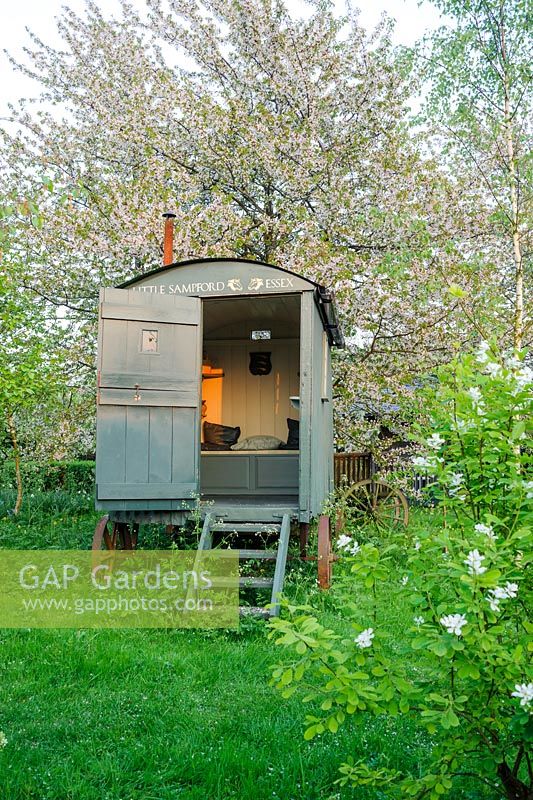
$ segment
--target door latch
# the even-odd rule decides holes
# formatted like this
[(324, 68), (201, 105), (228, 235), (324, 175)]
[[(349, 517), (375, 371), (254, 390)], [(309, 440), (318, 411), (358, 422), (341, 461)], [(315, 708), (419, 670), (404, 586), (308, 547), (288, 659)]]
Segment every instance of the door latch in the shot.
[(140, 400), (141, 400), (141, 396), (139, 392), (140, 387), (141, 388), (139, 384), (135, 384), (134, 386), (135, 390), (134, 398), (133, 398), (136, 402)]

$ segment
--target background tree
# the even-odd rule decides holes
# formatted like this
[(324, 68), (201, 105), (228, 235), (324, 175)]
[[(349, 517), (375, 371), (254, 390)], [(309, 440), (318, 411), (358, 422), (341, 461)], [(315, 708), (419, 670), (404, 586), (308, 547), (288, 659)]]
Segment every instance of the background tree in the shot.
[[(21, 465), (21, 444), (18, 430), (21, 416), (34, 410), (39, 405), (51, 401), (60, 382), (57, 348), (44, 305), (33, 293), (21, 289), (21, 277), (24, 267), (19, 261), (16, 242), (13, 241), (13, 227), (10, 222), (17, 207), (4, 201), (0, 206), (2, 258), (0, 276), (0, 410), (15, 464), (17, 494), (13, 512), (18, 515), (23, 497), (23, 485)], [(33, 225), (40, 226), (39, 211), (34, 203), (25, 201), (18, 210), (31, 217)]]
[(518, 348), (531, 343), (531, 319), (526, 312), (530, 295), (532, 228), (533, 212), (531, 110), (532, 17), (527, 0), (434, 0), (435, 4), (452, 22), (429, 38), (421, 62), (423, 74), (432, 83), (427, 105), (430, 119), (436, 122), (439, 142), (451, 168), (480, 189), (492, 210), (488, 218), (489, 228), (480, 227), (479, 250), (485, 259), (494, 261), (494, 275), (503, 291), (508, 344)]

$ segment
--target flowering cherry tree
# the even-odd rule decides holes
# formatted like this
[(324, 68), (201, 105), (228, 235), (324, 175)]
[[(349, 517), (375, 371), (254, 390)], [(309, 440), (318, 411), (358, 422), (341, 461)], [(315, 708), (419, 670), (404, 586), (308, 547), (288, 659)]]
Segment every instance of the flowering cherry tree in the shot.
[(420, 777), (348, 760), (341, 767), (341, 783), (362, 786), (386, 787), (386, 797), (436, 798), (453, 793), (455, 779), (466, 773), (493, 787), (498, 779), (508, 800), (529, 800), (533, 795), (533, 773), (529, 750), (532, 737), (533, 687), (530, 634), (531, 583), (528, 574), (533, 517), (532, 446), (532, 372), (521, 355), (501, 356), (490, 344), (482, 344), (476, 357), (462, 357), (440, 370), (438, 386), (431, 401), (432, 418), (429, 430), (420, 434), (425, 454), (416, 458), (416, 470), (425, 469), (438, 478), (431, 487), (440, 524), (435, 530), (419, 532), (414, 541), (393, 530), (381, 547), (370, 541), (354, 548), (353, 537), (343, 532), (338, 541), (339, 552), (346, 557), (352, 581), (368, 590), (380, 583), (381, 591), (399, 591), (412, 608), (412, 623), (402, 633), (417, 656), (417, 670), (410, 669), (391, 650), (377, 614), (371, 612), (372, 629), (358, 608), (352, 609), (353, 638), (344, 638), (321, 624), (310, 608), (287, 607), (288, 617), (271, 622), (273, 639), (287, 650), (287, 659), (273, 672), (273, 681), (287, 697), (305, 686), (308, 700), (316, 700), (321, 712), (307, 716), (306, 739), (338, 728), (351, 715), (414, 714), (434, 740), (429, 766)]
[[(15, 107), (3, 136), (3, 180), (20, 195), (34, 195), (45, 177), (68, 191), (43, 192), (43, 225), (37, 230), (21, 215), (18, 236), (25, 245), (26, 284), (52, 302), (62, 305), (76, 324), (95, 323), (97, 290), (159, 265), (161, 257), (161, 212), (176, 210), (176, 258), (234, 255), (271, 261), (324, 283), (336, 292), (349, 347), (336, 361), (335, 397), (341, 428), (352, 426), (354, 386), (361, 406), (382, 407), (384, 386), (401, 403), (414, 376), (448, 357), (452, 339), (470, 340), (472, 314), (496, 307), (499, 290), (490, 276), (492, 267), (475, 257), (474, 243), (489, 209), (480, 191), (451, 178), (428, 152), (421, 134), (407, 127), (409, 94), (415, 90), (404, 60), (392, 49), (386, 24), (367, 37), (353, 13), (338, 19), (326, 3), (314, 3), (306, 19), (292, 18), (283, 2), (192, 2), (148, 0), (144, 14), (123, 3), (121, 17), (108, 20), (93, 1), (82, 16), (66, 9), (58, 25), (63, 44), (55, 49), (33, 35), (23, 70), (42, 86), (42, 100)], [(461, 286), (465, 296), (458, 299), (452, 287)]]

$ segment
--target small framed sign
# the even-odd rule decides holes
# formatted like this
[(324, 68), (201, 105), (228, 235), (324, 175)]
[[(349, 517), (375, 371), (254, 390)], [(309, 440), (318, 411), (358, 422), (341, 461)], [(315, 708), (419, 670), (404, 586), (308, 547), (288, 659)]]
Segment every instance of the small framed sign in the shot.
[(144, 353), (153, 354), (158, 353), (158, 330), (151, 329), (149, 330), (143, 329), (141, 335), (141, 352)]

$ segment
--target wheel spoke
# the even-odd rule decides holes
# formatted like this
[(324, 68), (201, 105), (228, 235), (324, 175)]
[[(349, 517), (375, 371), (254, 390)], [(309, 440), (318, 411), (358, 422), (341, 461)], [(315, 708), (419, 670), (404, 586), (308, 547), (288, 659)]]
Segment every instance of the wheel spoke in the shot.
[(342, 497), (343, 502), (348, 510), (348, 519), (355, 524), (366, 521), (372, 521), (378, 530), (388, 529), (395, 524), (408, 524), (408, 506), (406, 498), (402, 491), (383, 482), (373, 479), (365, 479), (349, 487)]

